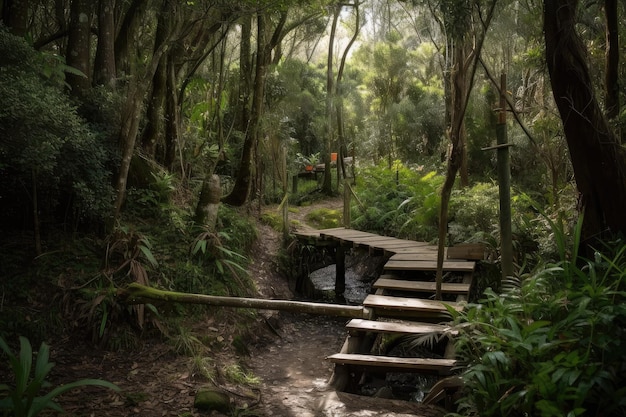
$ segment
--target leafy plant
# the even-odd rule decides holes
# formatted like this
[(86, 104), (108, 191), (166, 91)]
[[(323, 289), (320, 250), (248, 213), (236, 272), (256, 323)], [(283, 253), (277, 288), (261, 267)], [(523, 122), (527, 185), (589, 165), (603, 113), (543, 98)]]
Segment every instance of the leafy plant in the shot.
[(554, 231), (562, 257), (558, 263), (543, 265), (530, 275), (504, 281), (501, 294), (487, 289), (481, 304), (472, 305), (464, 312), (455, 314), (459, 335), (456, 345), (458, 357), (468, 365), (462, 376), (466, 386), (466, 395), (459, 405), (463, 412), (476, 412), (483, 416), (508, 416), (539, 415), (544, 416), (623, 415), (626, 411), (626, 374), (623, 362), (623, 350), (626, 345), (626, 247), (623, 242), (614, 242), (611, 257), (596, 251), (593, 261), (578, 257), (578, 245), (582, 221), (573, 232), (574, 245), (568, 250), (562, 228)]
[(20, 349), (19, 356), (15, 355), (4, 340), (0, 337), (0, 347), (7, 357), (14, 377), (14, 384), (0, 384), (0, 410), (4, 411), (4, 416), (25, 417), (31, 417), (36, 416), (46, 409), (51, 409), (58, 412), (64, 412), (55, 399), (60, 395), (70, 390), (85, 386), (99, 386), (119, 391), (117, 386), (109, 382), (98, 379), (83, 379), (50, 389), (47, 393), (40, 395), (42, 390), (51, 388), (51, 384), (46, 378), (54, 366), (49, 360), (49, 348), (46, 344), (42, 343), (37, 354), (37, 358), (33, 369), (33, 353), (31, 345), (28, 339), (20, 336)]
[(192, 255), (200, 255), (208, 256), (215, 262), (215, 266), (222, 275), (227, 267), (235, 275), (237, 271), (242, 272), (246, 272), (245, 268), (235, 260), (245, 260), (246, 257), (234, 251), (227, 248), (222, 242), (224, 240), (229, 240), (230, 238), (226, 232), (213, 232), (205, 230), (196, 237), (192, 245), (191, 251)]
[(74, 293), (68, 293), (65, 298), (66, 309), (78, 311), (76, 319), (82, 328), (91, 328), (91, 340), (109, 348), (120, 347), (132, 347), (135, 343), (137, 329), (143, 329), (147, 322), (164, 332), (164, 327), (158, 319), (158, 312), (152, 304), (127, 305), (120, 303), (117, 297), (117, 288), (130, 282), (136, 282), (143, 285), (149, 285), (148, 267), (155, 268), (159, 265), (152, 251), (152, 244), (146, 235), (128, 226), (118, 225), (106, 239), (105, 268), (92, 279), (78, 289), (79, 299), (73, 299)]

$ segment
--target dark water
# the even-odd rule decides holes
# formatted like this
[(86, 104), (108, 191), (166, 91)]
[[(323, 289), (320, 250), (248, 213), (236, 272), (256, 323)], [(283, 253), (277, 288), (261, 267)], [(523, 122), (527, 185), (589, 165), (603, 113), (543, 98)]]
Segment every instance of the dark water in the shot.
[[(346, 288), (344, 294), (344, 298), (348, 304), (361, 304), (370, 291), (371, 283), (369, 280), (363, 278), (362, 274), (351, 268), (346, 268), (345, 279)], [(309, 276), (309, 278), (317, 294), (322, 298), (327, 298), (334, 297), (334, 293), (336, 272), (336, 266), (333, 264), (312, 272)]]

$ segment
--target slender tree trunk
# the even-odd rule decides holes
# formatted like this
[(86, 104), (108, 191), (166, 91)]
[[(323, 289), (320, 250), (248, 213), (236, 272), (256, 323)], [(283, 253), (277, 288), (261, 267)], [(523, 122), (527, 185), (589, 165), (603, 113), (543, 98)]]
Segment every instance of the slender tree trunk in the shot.
[[(470, 50), (469, 33), (457, 34), (454, 38), (453, 65), (451, 75), (451, 100), (450, 113), (451, 123), (449, 133), (451, 144), (451, 151), (449, 156), (446, 176), (441, 193), (441, 201), (439, 215), (436, 284), (436, 299), (441, 300), (441, 286), (443, 279), (443, 267), (445, 246), (447, 238), (447, 230), (449, 203), (456, 176), (463, 165), (463, 160), (465, 153), (463, 140), (465, 135), (464, 120), (470, 93), (472, 89), (476, 70), (487, 30), (492, 18), (497, 0), (492, 0), (485, 15), (475, 35), (477, 39), (473, 50)], [(469, 27), (470, 16), (467, 16), (467, 27)]]
[(323, 154), (325, 168), (322, 188), (322, 192), (327, 195), (332, 195), (332, 183), (331, 156), (334, 133), (333, 124), (334, 84), (334, 72), (333, 68), (334, 46), (337, 25), (342, 7), (341, 4), (335, 4), (333, 19), (330, 33), (327, 60), (327, 72), (326, 95), (326, 127), (324, 144), (326, 145)]
[(156, 158), (157, 146), (163, 143), (164, 137), (166, 96), (167, 92), (167, 56), (162, 56), (152, 80), (152, 88), (146, 112), (146, 124), (143, 130), (141, 140), (141, 149), (149, 158)]
[(617, 0), (605, 0), (606, 36), (606, 50), (605, 73), (605, 86), (606, 96), (605, 101), (606, 115), (608, 119), (616, 119), (619, 115), (620, 109), (619, 96), (620, 92), (619, 85), (619, 51), (618, 10)]
[(257, 51), (253, 98), (249, 124), (244, 141), (241, 160), (241, 164), (232, 190), (223, 200), (224, 203), (234, 206), (242, 206), (247, 200), (250, 192), (252, 176), (252, 163), (254, 152), (258, 139), (258, 130), (263, 108), (263, 101), (267, 66), (266, 57), (268, 52), (266, 49), (266, 16), (260, 11), (257, 20), (257, 27), (258, 31), (257, 42)]
[(239, 107), (240, 115), (239, 130), (243, 132), (247, 131), (250, 118), (250, 99), (252, 83), (252, 69), (251, 54), (252, 49), (251, 45), (252, 33), (252, 16), (244, 15), (241, 19), (241, 32), (240, 55), (239, 90)]
[(585, 49), (575, 30), (578, 0), (544, 0), (544, 28), (547, 62), (554, 98), (561, 117), (576, 181), (584, 210), (583, 236), (586, 244), (596, 243), (598, 239), (608, 238), (618, 233), (626, 233), (626, 156), (622, 147), (610, 128), (601, 110), (593, 90), (588, 68)]
[(136, 44), (136, 36), (141, 24), (141, 20), (147, 9), (148, 0), (133, 0), (130, 4), (125, 14), (115, 41), (114, 47), (116, 74), (118, 78), (129, 76), (134, 72), (133, 68), (134, 64), (130, 56), (130, 48)]
[(98, 39), (96, 52), (94, 62), (94, 72), (93, 81), (95, 85), (106, 85), (110, 87), (114, 87), (116, 78), (115, 57), (114, 44), (115, 38), (114, 15), (114, 0), (100, 0), (98, 12)]
[[(177, 36), (180, 28), (178, 24), (169, 35), (165, 42), (157, 47), (152, 56), (143, 75), (132, 77), (128, 87), (127, 97), (123, 107), (119, 141), (122, 151), (122, 156), (116, 186), (116, 199), (114, 204), (113, 221), (118, 220), (125, 197), (128, 176), (138, 134), (140, 117), (144, 98), (149, 88), (162, 56), (166, 54), (170, 46), (171, 41)], [(176, 14), (176, 5), (168, 0), (163, 0), (162, 5), (161, 13), (165, 13)]]
[(337, 183), (339, 186), (340, 178), (346, 178), (346, 172), (344, 164), (344, 159), (347, 155), (347, 148), (345, 144), (345, 132), (343, 118), (343, 92), (341, 86), (346, 61), (350, 50), (357, 38), (360, 31), (360, 22), (359, 1), (354, 3), (355, 15), (355, 29), (353, 35), (350, 40), (343, 53), (340, 65), (337, 73), (335, 89), (338, 98), (336, 107), (338, 147), (337, 172)]
[[(181, 121), (175, 70), (172, 60), (168, 60), (167, 87), (167, 98), (165, 112), (166, 113), (165, 122), (164, 156), (162, 163), (168, 170), (172, 171), (176, 155), (177, 146), (180, 139)], [(180, 163), (184, 167), (184, 162), (181, 158)]]
[(66, 73), (66, 82), (70, 87), (72, 96), (81, 96), (91, 88), (90, 75), (90, 46), (91, 24), (91, 0), (72, 0), (70, 8), (70, 20), (66, 58), (67, 65), (76, 69), (82, 72), (84, 76), (71, 73)]
[(464, 117), (468, 92), (465, 63), (467, 58), (466, 40), (459, 38), (455, 44), (454, 59), (455, 64), (451, 72), (451, 126), (449, 130), (449, 136), (451, 144), (451, 150), (448, 159), (446, 177), (441, 192), (438, 232), (438, 267), (436, 279), (436, 299), (441, 300), (442, 269), (447, 236), (447, 229), (449, 205), (452, 191), (457, 175), (463, 164)]

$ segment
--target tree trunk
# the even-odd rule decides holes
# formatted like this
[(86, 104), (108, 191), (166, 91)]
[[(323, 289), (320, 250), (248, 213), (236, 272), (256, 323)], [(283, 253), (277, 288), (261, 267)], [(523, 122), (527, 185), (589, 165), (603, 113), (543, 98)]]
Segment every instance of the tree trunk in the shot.
[(218, 175), (212, 174), (213, 170), (212, 169), (203, 182), (199, 200), (195, 211), (194, 222), (198, 225), (206, 226), (210, 232), (214, 232), (217, 222), (219, 205), (221, 196), (221, 190), (220, 179)]
[(66, 75), (66, 82), (70, 87), (72, 95), (80, 97), (91, 88), (90, 76), (90, 56), (91, 4), (91, 0), (72, 0), (70, 8), (70, 20), (66, 58), (67, 65), (81, 71), (85, 76), (68, 72)]
[(4, 0), (1, 17), (5, 26), (8, 27), (11, 33), (17, 36), (24, 37), (27, 35), (28, 30), (29, 14), (30, 4), (29, 0)]
[(133, 69), (134, 64), (131, 59), (129, 49), (136, 44), (136, 36), (140, 26), (141, 20), (147, 9), (148, 0), (133, 0), (125, 14), (115, 41), (114, 49), (115, 57), (116, 74), (118, 78), (128, 77), (134, 72)]
[(250, 121), (250, 98), (252, 82), (251, 42), (252, 34), (252, 17), (248, 15), (244, 15), (241, 20), (241, 32), (240, 55), (239, 90), (239, 102), (237, 107), (240, 109), (239, 128), (240, 132), (246, 132)]
[(114, 44), (115, 38), (114, 15), (114, 0), (100, 0), (98, 12), (98, 39), (96, 52), (94, 62), (94, 70), (93, 81), (95, 85), (106, 85), (112, 88), (115, 86), (116, 73)]
[(323, 154), (323, 159), (325, 167), (323, 183), (322, 188), (322, 192), (327, 195), (332, 195), (332, 181), (331, 156), (334, 132), (332, 120), (333, 120), (334, 88), (334, 73), (333, 69), (334, 43), (337, 25), (342, 7), (341, 4), (335, 4), (333, 19), (331, 29), (329, 36), (329, 42), (327, 60), (326, 105), (326, 127), (324, 144), (325, 148)]
[[(116, 183), (116, 199), (114, 205), (113, 221), (118, 220), (125, 197), (128, 175), (138, 133), (139, 127), (140, 116), (144, 98), (156, 71), (162, 56), (166, 54), (170, 46), (171, 42), (177, 35), (180, 28), (178, 24), (172, 31), (163, 43), (157, 46), (151, 58), (143, 75), (135, 75), (131, 80), (123, 107), (119, 141), (122, 151), (122, 157)], [(163, 0), (160, 13), (176, 15), (175, 4), (167, 0)]]
[(605, 73), (605, 90), (606, 94), (605, 103), (606, 115), (608, 119), (616, 119), (619, 115), (620, 110), (619, 95), (619, 68), (618, 13), (617, 0), (605, 0), (606, 36), (606, 50)]
[[(181, 121), (180, 111), (181, 109), (178, 102), (178, 94), (174, 64), (170, 58), (168, 61), (167, 86), (167, 97), (165, 111), (165, 122), (164, 154), (162, 163), (169, 171), (173, 170), (174, 162), (176, 158), (177, 145), (180, 139)], [(185, 166), (181, 156), (180, 165)]]
[(438, 236), (438, 265), (436, 279), (436, 299), (441, 300), (442, 269), (447, 236), (447, 229), (449, 205), (452, 191), (457, 174), (463, 165), (464, 131), (464, 117), (468, 92), (468, 84), (466, 70), (464, 64), (467, 59), (467, 41), (460, 37), (455, 43), (454, 58), (454, 65), (450, 74), (451, 78), (451, 125), (449, 129), (449, 136), (451, 144), (451, 150), (448, 159), (446, 177), (441, 192), (441, 199), (439, 215)]
[(547, 62), (554, 98), (561, 117), (576, 181), (584, 211), (583, 240), (586, 245), (594, 244), (600, 239), (608, 238), (618, 233), (626, 233), (626, 158), (624, 150), (610, 128), (600, 108), (593, 91), (583, 44), (575, 31), (577, 0), (544, 0), (544, 28)]
[(162, 56), (152, 80), (152, 88), (146, 112), (146, 124), (143, 130), (141, 140), (141, 149), (149, 158), (156, 158), (157, 146), (163, 143), (164, 139), (165, 121), (165, 112), (167, 88), (167, 56)]
[(337, 98), (336, 114), (337, 124), (338, 153), (337, 166), (337, 181), (338, 189), (339, 189), (340, 178), (346, 179), (346, 170), (344, 164), (344, 159), (347, 155), (347, 148), (345, 144), (345, 132), (343, 118), (343, 92), (341, 86), (346, 61), (350, 50), (357, 38), (360, 31), (360, 20), (359, 1), (354, 3), (355, 15), (355, 29), (353, 35), (350, 40), (343, 53), (340, 65), (337, 74), (335, 87)]
[(257, 38), (257, 51), (253, 98), (249, 125), (247, 129), (242, 151), (241, 164), (232, 190), (223, 200), (224, 203), (234, 206), (241, 206), (246, 203), (250, 192), (252, 169), (252, 161), (254, 152), (258, 138), (258, 130), (263, 108), (263, 101), (267, 66), (266, 57), (268, 52), (266, 49), (266, 16), (261, 12), (259, 12), (257, 22), (258, 35)]
[(314, 314), (341, 317), (371, 319), (371, 310), (363, 306), (352, 306), (285, 300), (275, 300), (221, 296), (213, 296), (201, 294), (192, 294), (161, 290), (133, 283), (124, 288), (118, 290), (117, 295), (124, 302), (128, 304), (140, 304), (157, 301), (173, 303), (183, 303), (202, 304), (211, 306), (256, 309), (285, 311)]

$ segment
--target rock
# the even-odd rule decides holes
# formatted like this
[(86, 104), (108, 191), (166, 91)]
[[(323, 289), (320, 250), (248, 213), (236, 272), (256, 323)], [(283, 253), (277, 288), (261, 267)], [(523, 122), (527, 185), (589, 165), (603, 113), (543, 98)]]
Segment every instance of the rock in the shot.
[(375, 398), (379, 398), (392, 399), (394, 398), (391, 388), (384, 386), (386, 387), (381, 387), (374, 395)]
[(216, 411), (227, 414), (231, 411), (231, 399), (227, 394), (221, 391), (209, 388), (205, 388), (198, 391), (195, 396), (194, 405), (195, 408), (205, 411)]

